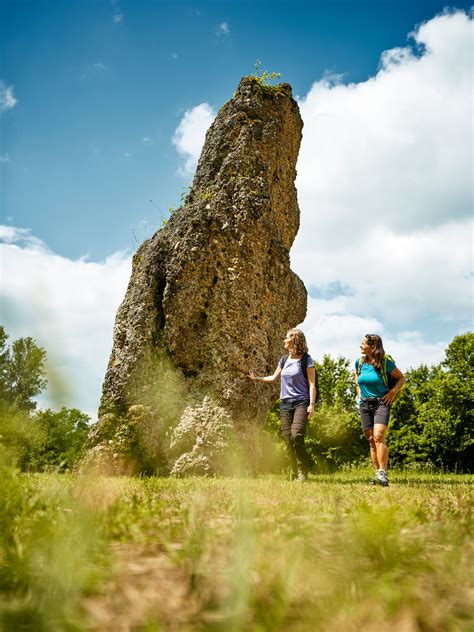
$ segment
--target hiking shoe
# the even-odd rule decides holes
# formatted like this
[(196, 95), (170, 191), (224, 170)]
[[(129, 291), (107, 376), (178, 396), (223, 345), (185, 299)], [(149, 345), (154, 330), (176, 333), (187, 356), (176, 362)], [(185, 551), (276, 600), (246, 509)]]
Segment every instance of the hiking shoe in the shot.
[(389, 486), (389, 483), (387, 474), (386, 470), (382, 469), (379, 469), (376, 474), (376, 478), (377, 482), (376, 484), (378, 484), (382, 486)]
[(297, 475), (293, 480), (296, 482), (303, 482), (307, 481), (307, 474), (302, 471), (299, 471)]

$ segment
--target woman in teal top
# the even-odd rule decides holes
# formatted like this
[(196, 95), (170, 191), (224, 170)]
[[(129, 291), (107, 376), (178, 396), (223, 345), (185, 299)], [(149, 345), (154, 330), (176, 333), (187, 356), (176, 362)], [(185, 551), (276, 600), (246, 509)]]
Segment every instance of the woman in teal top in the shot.
[[(389, 424), (390, 408), (395, 398), (396, 394), (402, 387), (406, 379), (393, 360), (385, 354), (381, 337), (375, 334), (366, 334), (360, 343), (361, 356), (356, 362), (356, 387), (359, 400), (359, 408), (363, 432), (369, 442), (371, 459), (376, 471), (373, 483), (388, 486), (387, 468), (388, 462), (388, 451), (385, 439), (385, 435)], [(397, 381), (389, 390), (388, 383), (389, 376)]]

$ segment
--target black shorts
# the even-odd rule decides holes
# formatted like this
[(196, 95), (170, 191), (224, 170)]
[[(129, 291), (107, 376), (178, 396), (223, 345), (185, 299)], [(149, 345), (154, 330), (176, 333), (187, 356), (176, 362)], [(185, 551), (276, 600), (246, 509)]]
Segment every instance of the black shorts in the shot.
[(362, 429), (365, 431), (373, 428), (375, 424), (383, 424), (388, 426), (390, 415), (390, 406), (383, 403), (381, 398), (369, 398), (360, 403), (359, 410), (361, 419)]

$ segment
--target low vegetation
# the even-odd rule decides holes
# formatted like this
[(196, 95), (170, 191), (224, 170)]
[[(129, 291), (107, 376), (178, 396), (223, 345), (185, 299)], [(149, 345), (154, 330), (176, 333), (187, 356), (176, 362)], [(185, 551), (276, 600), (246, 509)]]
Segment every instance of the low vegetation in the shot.
[(472, 476), (393, 472), (390, 489), (369, 486), (370, 471), (362, 470), (314, 476), (306, 483), (294, 483), (273, 475), (256, 478), (149, 478), (91, 478), (68, 475), (20, 475), (4, 462), (0, 492), (1, 539), (0, 544), (0, 628), (7, 630), (184, 630), (334, 631), (359, 630), (470, 630), (473, 620), (472, 584), (468, 583), (472, 566)]

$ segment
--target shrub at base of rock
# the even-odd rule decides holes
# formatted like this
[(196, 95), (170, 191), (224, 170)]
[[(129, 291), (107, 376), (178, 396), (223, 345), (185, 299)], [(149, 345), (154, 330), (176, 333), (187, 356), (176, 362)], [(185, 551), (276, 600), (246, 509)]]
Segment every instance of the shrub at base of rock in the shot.
[(170, 452), (177, 456), (170, 473), (177, 476), (196, 475), (210, 476), (215, 474), (232, 473), (235, 456), (235, 446), (234, 425), (227, 411), (217, 402), (206, 396), (200, 404), (187, 406), (171, 437)]
[(150, 407), (139, 405), (135, 405), (130, 407), (126, 415), (120, 417), (110, 414), (103, 419), (104, 425), (108, 422), (113, 430), (109, 439), (102, 441), (89, 450), (81, 465), (81, 470), (93, 470), (106, 474), (165, 474), (169, 472), (168, 460), (166, 454), (166, 437), (164, 425)]

